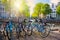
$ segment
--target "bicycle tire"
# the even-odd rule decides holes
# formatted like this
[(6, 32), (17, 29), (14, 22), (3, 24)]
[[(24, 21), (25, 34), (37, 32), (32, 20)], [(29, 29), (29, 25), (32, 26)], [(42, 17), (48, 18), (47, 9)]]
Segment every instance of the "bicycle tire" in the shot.
[(41, 34), (43, 33), (41, 31), (40, 35), (42, 38), (46, 38), (50, 33), (50, 26), (47, 27), (49, 27), (48, 31), (49, 30), (47, 34), (45, 34), (47, 32), (46, 28), (44, 28), (45, 32), (45, 33)]

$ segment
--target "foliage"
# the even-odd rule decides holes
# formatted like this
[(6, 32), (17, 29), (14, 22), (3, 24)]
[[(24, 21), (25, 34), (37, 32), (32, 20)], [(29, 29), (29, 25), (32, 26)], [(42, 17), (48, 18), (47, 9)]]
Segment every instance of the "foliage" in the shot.
[(33, 13), (32, 16), (32, 18), (35, 18), (39, 16), (35, 13)]
[[(24, 14), (26, 17), (30, 17), (29, 10), (29, 8), (26, 3), (25, 0), (21, 0), (22, 2), (21, 6), (20, 4), (19, 13), (20, 13)], [(16, 0), (12, 0), (6, 1), (8, 0), (2, 0), (2, 2), (5, 6), (5, 10), (8, 11), (10, 11), (11, 7), (12, 5), (13, 7), (13, 2)], [(20, 11), (20, 9), (21, 9), (21, 10)]]
[(60, 5), (58, 5), (56, 9), (56, 12), (59, 16), (60, 14)]
[(52, 11), (49, 4), (44, 4), (42, 8), (43, 9), (41, 9), (43, 14), (46, 15), (52, 12)]
[(2, 0), (2, 4), (5, 5), (5, 10), (8, 11), (10, 6), (10, 3), (6, 0)]
[(28, 5), (26, 4), (25, 0), (22, 0), (22, 5), (24, 14), (26, 17), (30, 17), (30, 13)]
[(46, 15), (52, 12), (52, 11), (49, 4), (37, 3), (35, 7), (34, 8), (34, 15), (31, 16), (34, 16), (36, 14), (38, 18), (40, 14)]
[(43, 3), (40, 3), (36, 4), (36, 5), (34, 9), (34, 13), (38, 13), (37, 14), (41, 13), (41, 8), (42, 10)]

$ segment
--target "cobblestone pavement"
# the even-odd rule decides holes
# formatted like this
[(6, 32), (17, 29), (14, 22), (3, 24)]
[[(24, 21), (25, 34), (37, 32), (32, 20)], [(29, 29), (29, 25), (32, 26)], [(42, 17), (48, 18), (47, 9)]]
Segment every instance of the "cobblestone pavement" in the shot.
[[(12, 35), (12, 40), (55, 40), (60, 40), (60, 32), (58, 31), (51, 31), (49, 36), (45, 38), (39, 37), (41, 36), (34, 33), (30, 36), (28, 36), (22, 37), (22, 36), (18, 39), (17, 39), (16, 34), (14, 35)], [(2, 35), (0, 35), (0, 40), (2, 40)], [(3, 40), (8, 40), (6, 36), (6, 39)], [(55, 28), (56, 28), (56, 27), (55, 26)], [(60, 28), (60, 27), (59, 26), (59, 28)]]
[[(22, 37), (22, 36), (18, 39), (17, 38), (16, 36), (12, 36), (12, 40), (55, 40), (60, 40), (60, 33), (52, 32), (51, 32), (49, 36), (45, 38), (40, 37), (40, 35), (32, 34), (34, 35), (28, 36)], [(6, 40), (8, 40), (7, 38)], [(1, 39), (0, 38), (0, 40), (1, 40)], [(4, 40), (5, 40), (5, 39), (4, 38)]]

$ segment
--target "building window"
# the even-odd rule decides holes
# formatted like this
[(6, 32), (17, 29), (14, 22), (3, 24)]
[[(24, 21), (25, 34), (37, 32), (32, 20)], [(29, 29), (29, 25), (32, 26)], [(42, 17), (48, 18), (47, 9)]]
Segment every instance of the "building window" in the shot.
[(52, 13), (51, 16), (52, 17), (56, 17), (56, 13)]
[(56, 10), (55, 8), (54, 10)]
[(52, 2), (52, 8), (54, 8), (54, 4)]
[(56, 13), (56, 11), (53, 11), (53, 13)]

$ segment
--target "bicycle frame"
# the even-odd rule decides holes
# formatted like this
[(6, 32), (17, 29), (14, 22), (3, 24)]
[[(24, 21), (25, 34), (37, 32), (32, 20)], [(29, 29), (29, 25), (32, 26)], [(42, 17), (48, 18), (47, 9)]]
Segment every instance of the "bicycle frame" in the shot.
[(44, 32), (44, 25), (39, 23), (31, 23), (31, 25), (33, 28), (33, 30), (35, 26), (36, 27), (39, 33), (40, 32)]
[(10, 20), (9, 22), (6, 26), (6, 31), (10, 30), (8, 31), (12, 32), (13, 24)]

